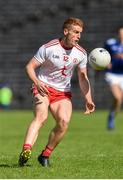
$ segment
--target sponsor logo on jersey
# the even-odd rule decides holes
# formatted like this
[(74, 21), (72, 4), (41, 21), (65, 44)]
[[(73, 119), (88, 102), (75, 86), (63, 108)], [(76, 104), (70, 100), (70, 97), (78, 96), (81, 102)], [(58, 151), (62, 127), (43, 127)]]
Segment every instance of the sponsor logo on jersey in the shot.
[(53, 56), (52, 57), (57, 59), (61, 58), (57, 55), (53, 54)]

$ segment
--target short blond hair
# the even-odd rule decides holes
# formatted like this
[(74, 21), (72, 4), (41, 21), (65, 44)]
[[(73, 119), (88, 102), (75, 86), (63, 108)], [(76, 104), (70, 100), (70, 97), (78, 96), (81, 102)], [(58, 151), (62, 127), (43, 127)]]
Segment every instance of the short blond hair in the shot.
[(84, 23), (81, 19), (72, 17), (71, 17), (67, 19), (66, 19), (64, 23), (63, 24), (63, 29), (67, 28), (68, 29), (69, 29), (71, 25), (77, 25), (83, 28), (84, 27)]

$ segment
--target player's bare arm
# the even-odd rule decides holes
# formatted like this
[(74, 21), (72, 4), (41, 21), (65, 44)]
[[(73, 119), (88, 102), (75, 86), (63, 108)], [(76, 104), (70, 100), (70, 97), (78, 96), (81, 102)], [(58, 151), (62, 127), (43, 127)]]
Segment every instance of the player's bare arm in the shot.
[(35, 71), (35, 69), (39, 67), (40, 65), (41, 67), (41, 63), (39, 62), (33, 57), (26, 66), (26, 71), (31, 81), (37, 86), (38, 90), (42, 96), (44, 96), (48, 94), (49, 93), (47, 89), (44, 85), (37, 77)]
[(123, 60), (123, 53), (117, 53), (116, 56), (116, 58), (121, 58), (119, 59)]
[(89, 114), (93, 112), (95, 110), (95, 106), (92, 100), (91, 91), (90, 84), (89, 80), (87, 76), (87, 69), (85, 68), (82, 69), (78, 68), (78, 75), (80, 88), (81, 92), (85, 99), (86, 103), (86, 109), (85, 114)]

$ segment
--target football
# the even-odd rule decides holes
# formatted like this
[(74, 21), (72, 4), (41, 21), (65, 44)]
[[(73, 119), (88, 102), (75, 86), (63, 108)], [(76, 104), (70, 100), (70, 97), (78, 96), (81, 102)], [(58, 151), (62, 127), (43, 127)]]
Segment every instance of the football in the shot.
[(111, 61), (111, 57), (109, 53), (106, 49), (102, 48), (96, 48), (94, 49), (90, 52), (88, 57), (89, 63), (92, 68), (96, 70), (103, 70), (108, 66)]

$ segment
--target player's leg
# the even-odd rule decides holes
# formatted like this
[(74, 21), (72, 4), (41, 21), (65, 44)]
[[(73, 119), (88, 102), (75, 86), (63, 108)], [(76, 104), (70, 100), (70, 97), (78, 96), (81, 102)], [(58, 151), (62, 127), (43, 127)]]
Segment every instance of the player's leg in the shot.
[(71, 101), (67, 99), (63, 99), (63, 100), (58, 101), (50, 105), (51, 112), (53, 115), (56, 121), (56, 125), (52, 130), (49, 136), (48, 142), (46, 147), (42, 152), (40, 156), (39, 155), (38, 160), (42, 165), (43, 166), (48, 166), (49, 164), (49, 157), (54, 149), (60, 142), (63, 138), (67, 130), (68, 126), (68, 125), (70, 121), (72, 110), (72, 106)]
[(47, 97), (43, 97), (39, 94), (37, 94), (34, 98), (34, 117), (32, 121), (27, 130), (22, 151), (19, 158), (19, 165), (22, 166), (28, 161), (29, 158), (30, 160), (31, 155), (31, 151), (32, 147), (34, 144), (37, 138), (39, 131), (39, 130), (43, 125), (46, 120), (48, 115), (48, 111), (49, 101)]
[(123, 94), (122, 96), (122, 91), (120, 87), (118, 87), (120, 86), (116, 84), (112, 84), (110, 87), (113, 97), (113, 100), (111, 109), (109, 113), (108, 120), (108, 129), (113, 129), (114, 127), (114, 123), (115, 117), (118, 111), (120, 110), (122, 102), (122, 98)]

